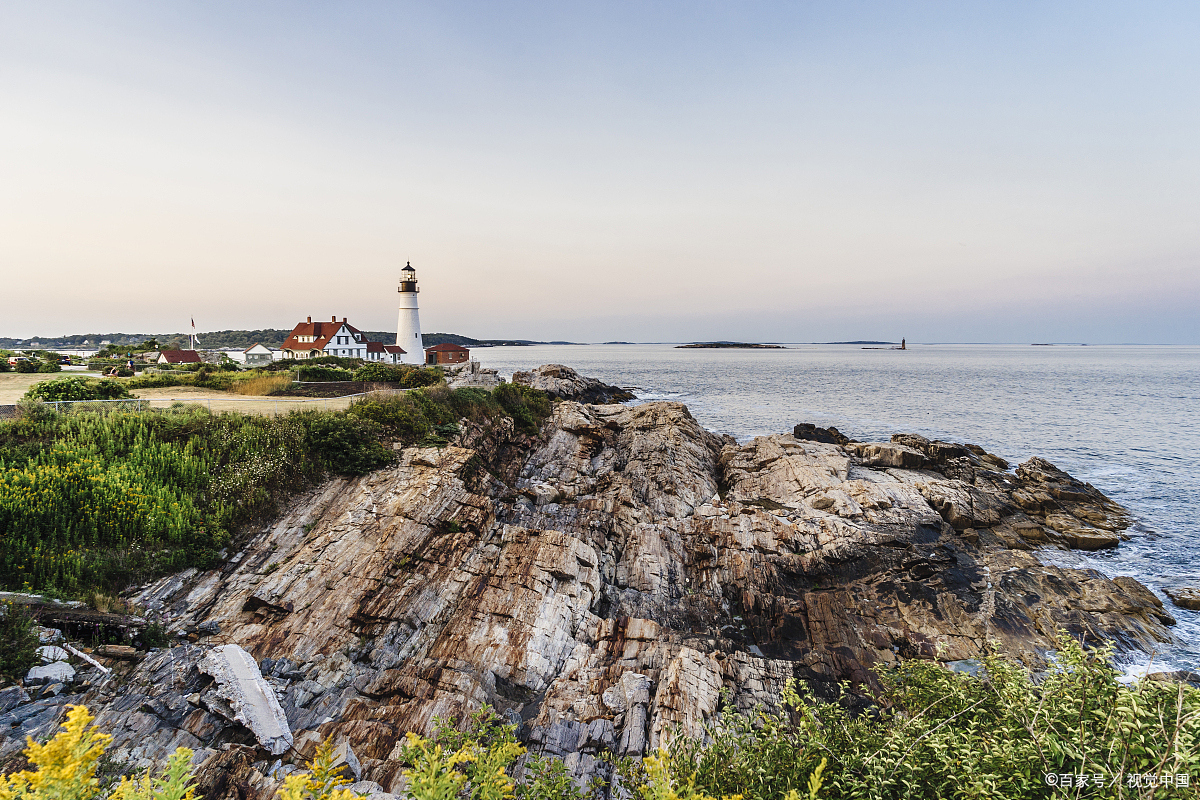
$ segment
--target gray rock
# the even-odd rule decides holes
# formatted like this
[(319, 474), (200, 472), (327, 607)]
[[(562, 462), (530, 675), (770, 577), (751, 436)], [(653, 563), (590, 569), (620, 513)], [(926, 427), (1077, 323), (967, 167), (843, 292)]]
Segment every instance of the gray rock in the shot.
[(348, 742), (344, 741), (335, 747), (333, 754), (333, 769), (336, 776), (349, 780), (358, 781), (362, 776), (362, 769), (359, 761)]
[(849, 443), (845, 445), (845, 449), (858, 455), (863, 464), (870, 466), (887, 467), (911, 469), (919, 469), (925, 464), (925, 457), (921, 452), (905, 445), (892, 442), (875, 442), (873, 443)]
[(0, 691), (0, 714), (6, 713), (19, 704), (28, 702), (31, 698), (20, 686), (10, 686)]
[(38, 626), (37, 631), (40, 644), (55, 644), (63, 641), (64, 637), (61, 630), (53, 628), (47, 628)]
[(545, 730), (543, 744), (545, 752), (554, 755), (561, 756), (574, 751), (577, 749), (581, 733), (586, 729), (580, 722), (569, 720), (557, 720)]
[(614, 403), (635, 399), (633, 394), (621, 388), (605, 384), (594, 378), (579, 375), (576, 371), (563, 365), (547, 364), (536, 368), (528, 372), (513, 372), (513, 384), (527, 385), (540, 390), (557, 399), (600, 404)]
[(253, 658), (238, 645), (222, 645), (212, 650), (201, 660), (199, 667), (201, 671), (213, 677), (217, 683), (216, 695), (227, 703), (233, 714), (232, 718), (244, 725), (254, 734), (259, 743), (273, 755), (279, 755), (291, 748), (293, 739), (286, 717), (271, 686), (264, 680)]
[(38, 647), (37, 653), (43, 664), (47, 664), (60, 661), (67, 661), (69, 657), (68, 652), (60, 647), (49, 645)]
[(627, 713), (620, 744), (619, 751), (620, 755), (641, 755), (646, 749), (646, 729), (648, 718), (647, 710), (645, 705), (637, 705)]
[(64, 684), (60, 683), (53, 683), (45, 686), (38, 697), (42, 698), (56, 697), (63, 692), (65, 688)]
[(403, 795), (384, 792), (382, 787), (379, 784), (372, 781), (358, 781), (345, 787), (357, 795), (364, 796), (369, 800), (397, 800)]
[(644, 674), (629, 672), (621, 674), (620, 685), (624, 693), (627, 706), (632, 707), (639, 704), (644, 705), (650, 702), (649, 690), (652, 684), (651, 680)]
[(49, 683), (71, 683), (75, 677), (75, 670), (71, 665), (65, 662), (59, 661), (34, 667), (26, 674), (25, 681), (26, 685), (37, 685)]

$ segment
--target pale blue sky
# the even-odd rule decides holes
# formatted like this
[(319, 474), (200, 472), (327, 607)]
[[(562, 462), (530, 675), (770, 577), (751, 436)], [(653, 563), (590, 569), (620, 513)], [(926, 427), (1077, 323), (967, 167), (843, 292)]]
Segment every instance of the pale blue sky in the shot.
[(394, 328), (397, 270), (410, 259), (421, 277), (423, 327), (477, 336), (602, 340), (746, 339), (792, 341), (874, 338), (937, 341), (1200, 342), (1200, 5), (1178, 3), (787, 3), (57, 3), (0, 3), (0, 260), (7, 335), (183, 330), (193, 314), (200, 329), (286, 327), (307, 316), (344, 315), (366, 330)]

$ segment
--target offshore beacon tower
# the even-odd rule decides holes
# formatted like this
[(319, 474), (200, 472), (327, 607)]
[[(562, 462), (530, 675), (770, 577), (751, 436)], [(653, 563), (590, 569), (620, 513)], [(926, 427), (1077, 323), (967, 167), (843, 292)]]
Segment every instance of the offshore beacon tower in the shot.
[(401, 357), (403, 363), (420, 365), (424, 363), (424, 351), (420, 325), (417, 296), (419, 292), (415, 270), (409, 261), (402, 271), (398, 289), (399, 295), (399, 306), (396, 345), (406, 351)]

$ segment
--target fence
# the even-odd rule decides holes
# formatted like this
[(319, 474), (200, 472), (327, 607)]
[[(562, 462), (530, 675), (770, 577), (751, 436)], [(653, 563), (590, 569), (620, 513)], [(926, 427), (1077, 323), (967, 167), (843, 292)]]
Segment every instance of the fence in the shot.
[(373, 394), (395, 394), (409, 391), (402, 389), (389, 389), (330, 398), (281, 397), (277, 398), (240, 398), (228, 395), (220, 397), (142, 398), (109, 400), (45, 401), (45, 406), (53, 406), (58, 413), (69, 413), (83, 411), (138, 411), (181, 408), (200, 406), (214, 413), (234, 411), (251, 414), (270, 415), (284, 414), (299, 410), (345, 410), (357, 398)]

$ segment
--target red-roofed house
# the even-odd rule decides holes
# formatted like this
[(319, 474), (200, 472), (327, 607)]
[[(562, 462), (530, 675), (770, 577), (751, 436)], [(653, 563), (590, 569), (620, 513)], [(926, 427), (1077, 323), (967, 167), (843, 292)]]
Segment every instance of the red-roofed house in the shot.
[(469, 359), (469, 349), (455, 344), (443, 343), (425, 349), (425, 365), (434, 365), (466, 363)]
[(165, 350), (158, 353), (157, 363), (163, 364), (179, 364), (202, 363), (203, 360), (198, 351), (192, 350)]
[(344, 316), (340, 322), (333, 316), (330, 322), (313, 322), (310, 316), (306, 322), (297, 324), (281, 347), (284, 358), (305, 359), (326, 356), (336, 356), (388, 363), (400, 363), (400, 356), (406, 352), (398, 347), (369, 341), (363, 333), (348, 323)]

